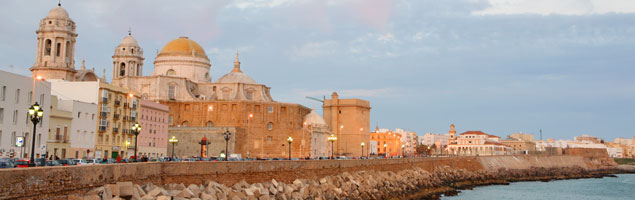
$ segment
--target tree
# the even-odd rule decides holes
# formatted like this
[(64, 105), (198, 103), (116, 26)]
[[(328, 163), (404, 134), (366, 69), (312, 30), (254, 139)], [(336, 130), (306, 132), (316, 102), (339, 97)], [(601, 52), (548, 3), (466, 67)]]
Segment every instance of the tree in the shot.
[(422, 145), (417, 146), (416, 150), (417, 154), (422, 154), (427, 152), (428, 151), (427, 147), (428, 149), (427, 145), (420, 144)]

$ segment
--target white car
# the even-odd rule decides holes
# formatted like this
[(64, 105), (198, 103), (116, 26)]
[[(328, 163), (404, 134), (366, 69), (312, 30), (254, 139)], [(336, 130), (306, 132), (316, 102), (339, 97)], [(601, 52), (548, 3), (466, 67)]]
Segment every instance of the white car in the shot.
[(72, 160), (78, 164), (76, 165), (93, 165), (95, 164), (91, 161), (93, 160), (77, 159)]

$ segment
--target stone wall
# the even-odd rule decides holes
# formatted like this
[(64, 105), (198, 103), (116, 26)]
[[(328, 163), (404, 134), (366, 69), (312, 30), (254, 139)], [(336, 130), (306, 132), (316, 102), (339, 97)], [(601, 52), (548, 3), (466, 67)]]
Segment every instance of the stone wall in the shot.
[(597, 166), (590, 166), (579, 156), (497, 156), (495, 157), (463, 157), (441, 158), (391, 159), (361, 160), (274, 161), (234, 162), (201, 162), (179, 163), (143, 163), (58, 167), (45, 167), (21, 169), (0, 169), (0, 199), (24, 198), (29, 199), (42, 199), (62, 197), (71, 194), (81, 193), (104, 184), (129, 181), (139, 185), (151, 182), (158, 185), (171, 183), (202, 184), (208, 179), (226, 185), (232, 185), (242, 180), (251, 183), (265, 182), (274, 179), (286, 183), (291, 183), (296, 179), (313, 179), (342, 173), (367, 170), (388, 171), (396, 172), (417, 167), (431, 172), (435, 167), (446, 166), (456, 169), (464, 169), (470, 171), (480, 171), (486, 169), (496, 170), (501, 168), (520, 169), (526, 169), (532, 167), (574, 167), (578, 166), (588, 168)]

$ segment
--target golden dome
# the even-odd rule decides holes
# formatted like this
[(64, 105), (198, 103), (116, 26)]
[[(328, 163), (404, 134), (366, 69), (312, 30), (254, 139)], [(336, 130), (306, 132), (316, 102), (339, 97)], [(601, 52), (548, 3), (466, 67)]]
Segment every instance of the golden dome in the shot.
[(204, 58), (209, 60), (203, 48), (199, 44), (194, 41), (189, 39), (186, 37), (180, 37), (176, 39), (169, 42), (163, 47), (158, 56), (166, 55), (167, 56), (188, 56)]

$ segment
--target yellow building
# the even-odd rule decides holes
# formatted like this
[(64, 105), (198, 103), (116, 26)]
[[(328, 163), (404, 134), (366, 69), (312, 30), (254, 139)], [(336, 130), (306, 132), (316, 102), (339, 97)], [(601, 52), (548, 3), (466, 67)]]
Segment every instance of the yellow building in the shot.
[(402, 140), (402, 135), (398, 133), (395, 133), (389, 130), (376, 128), (376, 130), (370, 133), (370, 141), (376, 141), (377, 147), (377, 155), (386, 155), (386, 152), (388, 152), (387, 156), (395, 156), (402, 155), (402, 145), (401, 138)]
[(73, 112), (58, 108), (58, 98), (54, 95), (51, 96), (50, 119), (48, 131), (47, 152), (47, 156), (52, 156), (52, 159), (57, 158), (64, 159), (72, 156), (68, 154), (71, 152), (70, 139), (70, 133), (72, 121), (72, 113)]
[(97, 125), (97, 129), (98, 133), (96, 138), (95, 155), (96, 158), (116, 158), (120, 156), (128, 158), (134, 154), (133, 151), (135, 142), (133, 133), (130, 129), (134, 123), (138, 121), (137, 117), (139, 110), (139, 96), (135, 94), (130, 90), (121, 88), (107, 83), (99, 82), (99, 100), (98, 107), (99, 119)]
[(333, 92), (330, 99), (324, 100), (323, 109), (324, 120), (325, 120), (332, 133), (334, 133), (337, 138), (335, 145), (334, 153), (337, 157), (341, 155), (346, 156), (358, 157), (361, 156), (361, 143), (369, 144), (370, 138), (370, 105), (369, 101), (358, 99), (339, 99), (337, 93)]

